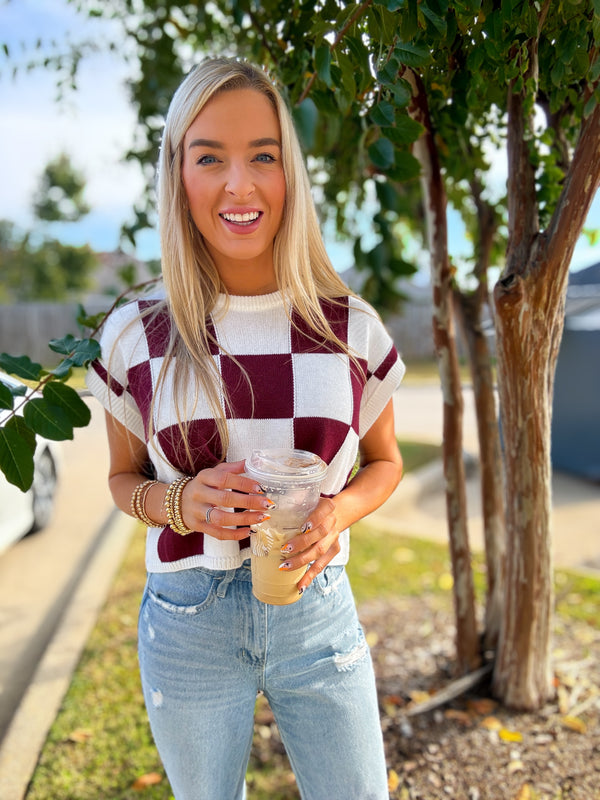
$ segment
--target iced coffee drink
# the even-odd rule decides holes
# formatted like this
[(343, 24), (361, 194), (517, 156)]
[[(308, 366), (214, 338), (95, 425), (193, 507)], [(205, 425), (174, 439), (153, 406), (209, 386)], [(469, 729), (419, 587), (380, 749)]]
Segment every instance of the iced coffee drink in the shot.
[(251, 558), (253, 593), (260, 600), (266, 603), (281, 605), (292, 603), (299, 599), (297, 584), (306, 570), (306, 566), (294, 571), (278, 569), (285, 558), (281, 552), (282, 546), (299, 532), (318, 502), (320, 495), (320, 488), (327, 469), (325, 462), (316, 455), (307, 451), (290, 449), (273, 449), (269, 450), (255, 450), (246, 462), (246, 474), (256, 480), (274, 505), (269, 511), (270, 519), (252, 527), (251, 542)]

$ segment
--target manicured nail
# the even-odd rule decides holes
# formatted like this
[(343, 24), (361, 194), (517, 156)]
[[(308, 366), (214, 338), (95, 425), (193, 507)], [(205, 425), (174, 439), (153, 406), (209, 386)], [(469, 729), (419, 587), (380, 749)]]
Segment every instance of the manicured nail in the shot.
[(301, 531), (303, 533), (308, 532), (313, 529), (312, 528), (312, 523), (309, 521), (302, 526)]
[(291, 568), (291, 564), (289, 561), (285, 561), (277, 568), (280, 570), (287, 570)]
[(301, 587), (303, 588), (299, 588), (298, 593), (300, 595), (302, 595), (304, 593), (305, 589), (305, 587)]
[(275, 502), (268, 498), (266, 498), (263, 502), (263, 506), (268, 509), (272, 509), (276, 506)]
[(261, 514), (258, 519), (258, 522), (262, 522), (263, 521), (268, 520), (272, 517), (268, 514)]
[(293, 551), (293, 545), (292, 545), (288, 543), (281, 548), (281, 553), (289, 553)]
[(265, 492), (265, 490), (258, 484), (256, 484), (253, 488), (253, 493), (260, 494), (264, 494)]

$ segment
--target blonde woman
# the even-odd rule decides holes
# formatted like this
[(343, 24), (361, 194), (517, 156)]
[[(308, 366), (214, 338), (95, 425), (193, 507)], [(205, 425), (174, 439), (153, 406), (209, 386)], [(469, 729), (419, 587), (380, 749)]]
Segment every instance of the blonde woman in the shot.
[[(264, 70), (238, 60), (218, 59), (201, 63), (187, 76), (174, 96), (167, 117), (159, 163), (159, 203), (164, 291), (120, 307), (105, 323), (101, 359), (90, 367), (88, 386), (106, 408), (110, 463), (109, 485), (117, 507), (147, 523), (147, 584), (140, 611), (139, 649), (142, 684), (153, 734), (176, 800), (238, 800), (244, 797), (256, 694), (262, 690), (271, 705), (303, 799), (315, 800), (381, 800), (388, 797), (385, 762), (372, 665), (344, 568), (349, 556), (349, 526), (379, 506), (391, 493), (401, 478), (402, 464), (394, 436), (392, 397), (405, 369), (376, 312), (347, 289), (329, 262), (320, 234), (301, 152), (288, 109)], [(270, 503), (257, 483), (244, 475), (244, 460), (255, 448), (292, 447), (314, 452), (329, 464), (321, 498), (307, 525), (284, 547), (282, 569), (306, 569), (298, 583), (299, 602), (281, 606), (264, 604), (251, 595), (249, 528), (268, 517)], [(353, 474), (358, 452), (361, 467)]]

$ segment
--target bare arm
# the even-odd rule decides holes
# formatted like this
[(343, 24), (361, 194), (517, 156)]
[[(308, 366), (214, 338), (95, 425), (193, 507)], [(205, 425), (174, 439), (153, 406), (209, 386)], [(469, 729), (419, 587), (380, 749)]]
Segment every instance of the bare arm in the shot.
[(310, 530), (295, 537), (288, 544), (286, 563), (289, 569), (298, 569), (304, 564), (314, 562), (298, 584), (299, 589), (305, 589), (318, 573), (322, 571), (340, 550), (339, 537), (341, 532), (377, 508), (390, 496), (402, 477), (402, 460), (395, 436), (393, 405), (391, 400), (360, 442), (360, 468), (350, 482), (338, 495), (331, 499), (323, 498), (311, 516), (310, 522), (312, 526)]

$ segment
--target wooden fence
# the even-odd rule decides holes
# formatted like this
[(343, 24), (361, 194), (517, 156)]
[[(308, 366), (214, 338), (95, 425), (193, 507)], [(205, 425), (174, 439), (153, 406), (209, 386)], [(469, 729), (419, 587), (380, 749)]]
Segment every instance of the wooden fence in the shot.
[[(54, 338), (61, 338), (69, 333), (77, 336), (81, 335), (76, 320), (78, 309), (77, 303), (41, 302), (29, 302), (10, 305), (0, 305), (0, 352), (6, 352), (14, 356), (26, 355), (46, 367), (54, 367), (61, 358), (48, 348), (48, 341)], [(432, 316), (431, 301), (422, 297), (411, 299), (405, 303), (401, 314), (386, 319), (385, 323), (405, 361), (426, 360), (434, 357), (432, 337)], [(85, 309), (88, 314), (95, 314), (110, 307), (111, 300), (86, 302)]]

